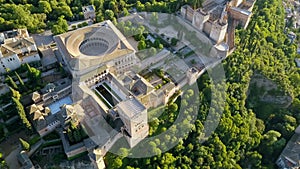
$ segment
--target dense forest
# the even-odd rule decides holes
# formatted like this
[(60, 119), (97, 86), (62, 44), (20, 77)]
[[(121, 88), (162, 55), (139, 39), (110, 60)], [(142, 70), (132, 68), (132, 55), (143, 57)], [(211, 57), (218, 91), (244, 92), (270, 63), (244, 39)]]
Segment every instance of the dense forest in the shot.
[[(150, 158), (134, 159), (108, 154), (105, 159), (108, 168), (217, 168), (276, 168), (275, 161), (300, 121), (300, 97), (300, 76), (294, 62), (296, 55), (296, 46), (291, 44), (284, 33), (285, 24), (284, 19), (284, 11), (281, 0), (257, 0), (251, 22), (247, 30), (237, 30), (236, 43), (238, 49), (222, 64), (225, 68), (227, 80), (225, 85), (227, 90), (225, 108), (218, 128), (204, 143), (200, 143), (199, 139), (203, 134), (203, 124), (208, 113), (211, 102), (211, 89), (220, 87), (211, 83), (209, 76), (205, 74), (198, 80), (200, 108), (197, 119), (188, 136), (184, 137), (177, 146), (167, 152)], [(167, 0), (163, 1), (131, 0), (59, 0), (44, 0), (40, 1), (34, 0), (0, 0), (0, 31), (25, 27), (32, 33), (40, 32), (46, 29), (51, 29), (58, 33), (67, 32), (66, 22), (79, 20), (83, 18), (81, 6), (91, 4), (95, 6), (97, 15), (96, 23), (109, 18), (114, 21), (119, 17), (127, 15), (134, 6), (138, 11), (175, 12), (185, 1)], [(179, 106), (178, 101), (171, 104), (157, 121), (150, 124), (154, 134), (156, 130), (166, 130), (160, 127), (166, 121), (169, 127), (173, 119), (177, 117)], [(267, 103), (261, 100), (262, 90), (273, 96), (286, 96), (291, 98), (291, 103), (282, 104)], [(259, 87), (253, 80), (258, 75), (270, 80), (278, 87), (269, 91), (263, 87)], [(193, 0), (187, 2), (195, 6), (202, 1)], [(157, 141), (155, 147), (159, 147), (161, 142)]]
[[(130, 0), (59, 0), (0, 0), (0, 32), (3, 31), (15, 28), (22, 28), (26, 27), (31, 33), (39, 33), (46, 29), (51, 29), (56, 34), (65, 32), (69, 29), (66, 26), (67, 21), (73, 21), (82, 20), (83, 18), (82, 6), (89, 5), (94, 5), (96, 12), (96, 22), (100, 22), (106, 19), (109, 19), (115, 22), (117, 18), (124, 16), (129, 15), (129, 10), (135, 9), (139, 11), (145, 11), (166, 12), (170, 13), (176, 11), (184, 2), (174, 0), (156, 1), (154, 0), (150, 1), (144, 0), (140, 1)], [(190, 4), (194, 4), (194, 0), (189, 0)]]

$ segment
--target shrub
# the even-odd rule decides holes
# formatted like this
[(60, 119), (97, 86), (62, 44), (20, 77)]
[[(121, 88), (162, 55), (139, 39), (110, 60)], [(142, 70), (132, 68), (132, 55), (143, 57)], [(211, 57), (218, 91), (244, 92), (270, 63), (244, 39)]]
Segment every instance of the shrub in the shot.
[(30, 144), (21, 138), (19, 138), (19, 140), (21, 144), (23, 150), (28, 151), (30, 150)]

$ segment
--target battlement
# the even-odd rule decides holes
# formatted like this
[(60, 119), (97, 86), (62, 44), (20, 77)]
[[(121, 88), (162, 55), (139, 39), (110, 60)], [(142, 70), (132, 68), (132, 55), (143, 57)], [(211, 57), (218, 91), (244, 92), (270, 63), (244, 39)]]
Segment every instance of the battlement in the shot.
[[(231, 43), (230, 48), (232, 49), (234, 46), (234, 39), (234, 31), (236, 26), (239, 25), (246, 29), (249, 23), (250, 19), (252, 15), (252, 11), (255, 1), (256, 0), (232, 0), (229, 2), (222, 0), (215, 1), (211, 0), (207, 0), (202, 4), (203, 8), (194, 9), (187, 5), (182, 6), (181, 11), (181, 16), (186, 20), (190, 22), (194, 27), (200, 31), (204, 32), (211, 40), (215, 42), (215, 44), (219, 44), (226, 41), (226, 43)], [(231, 21), (229, 24), (229, 19)]]

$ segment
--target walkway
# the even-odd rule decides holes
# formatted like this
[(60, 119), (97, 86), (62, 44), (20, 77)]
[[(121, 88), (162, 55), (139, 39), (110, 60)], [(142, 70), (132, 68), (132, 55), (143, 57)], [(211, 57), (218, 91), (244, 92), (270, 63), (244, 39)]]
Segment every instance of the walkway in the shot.
[(10, 169), (19, 169), (21, 167), (18, 162), (17, 156), (20, 152), (21, 151), (21, 147), (18, 147), (18, 148), (11, 152), (5, 159), (6, 162)]

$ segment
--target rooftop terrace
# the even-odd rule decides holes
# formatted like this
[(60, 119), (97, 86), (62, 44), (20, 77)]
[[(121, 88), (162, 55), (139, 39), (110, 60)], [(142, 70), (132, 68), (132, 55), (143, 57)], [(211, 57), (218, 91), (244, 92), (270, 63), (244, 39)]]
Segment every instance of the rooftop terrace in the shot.
[(32, 38), (27, 39), (23, 38), (22, 39), (12, 40), (12, 39), (5, 41), (5, 44), (2, 44), (0, 48), (1, 48), (1, 52), (4, 58), (5, 57), (10, 56), (14, 54), (17, 54), (21, 56), (19, 57), (26, 56), (22, 54), (25, 52), (21, 50), (21, 49), (29, 47), (35, 44)]

